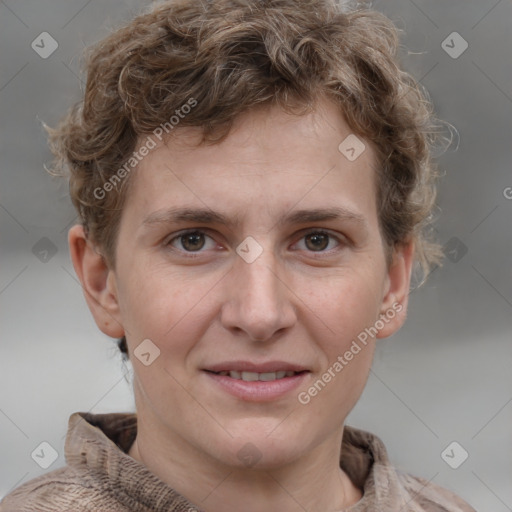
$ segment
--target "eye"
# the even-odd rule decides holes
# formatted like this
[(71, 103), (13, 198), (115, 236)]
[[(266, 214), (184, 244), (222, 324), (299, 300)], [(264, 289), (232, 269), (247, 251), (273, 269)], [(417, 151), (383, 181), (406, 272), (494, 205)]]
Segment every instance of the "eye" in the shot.
[(214, 248), (216, 245), (212, 238), (207, 235), (202, 231), (198, 230), (192, 230), (190, 231), (182, 232), (168, 241), (165, 245), (167, 246), (171, 246), (179, 250), (182, 250), (186, 252), (199, 252), (208, 245), (207, 240), (211, 241), (209, 248)]
[[(304, 239), (306, 250), (314, 252), (327, 252), (326, 250), (331, 244), (330, 250), (342, 244), (339, 239), (330, 233), (322, 230), (312, 230), (307, 233), (301, 238), (301, 243)], [(332, 247), (332, 242), (336, 241), (334, 247)]]
[[(213, 249), (218, 246), (215, 241), (202, 230), (194, 229), (193, 230), (183, 231), (177, 234), (163, 244), (184, 253), (200, 253), (204, 250)], [(295, 245), (300, 250), (304, 250), (310, 252), (328, 252), (345, 243), (340, 238), (324, 230), (314, 229), (304, 234), (300, 240)]]

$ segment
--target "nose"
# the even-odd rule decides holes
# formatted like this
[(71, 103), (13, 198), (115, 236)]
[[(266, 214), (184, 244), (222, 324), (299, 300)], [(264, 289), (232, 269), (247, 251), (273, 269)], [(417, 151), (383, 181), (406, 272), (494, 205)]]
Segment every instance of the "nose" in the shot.
[(250, 263), (237, 256), (233, 268), (224, 281), (225, 297), (221, 312), (221, 322), (224, 327), (236, 334), (245, 333), (248, 338), (253, 341), (265, 341), (273, 339), (279, 333), (283, 333), (296, 322), (296, 312), (291, 300), (293, 295), (286, 281), (282, 267), (280, 268), (271, 250), (264, 250), (256, 260)]

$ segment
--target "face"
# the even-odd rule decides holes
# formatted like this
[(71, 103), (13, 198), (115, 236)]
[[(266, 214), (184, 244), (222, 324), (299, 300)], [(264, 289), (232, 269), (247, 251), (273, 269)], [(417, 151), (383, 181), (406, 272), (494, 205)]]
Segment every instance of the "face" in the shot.
[[(255, 111), (238, 118), (229, 136), (221, 144), (195, 147), (200, 132), (195, 128), (181, 128), (172, 139), (152, 150), (138, 165), (122, 216), (116, 253), (116, 270), (108, 273), (107, 287), (117, 306), (110, 309), (126, 336), (133, 366), (137, 412), (165, 439), (175, 439), (210, 458), (232, 465), (244, 464), (244, 450), (256, 451), (268, 467), (291, 461), (341, 434), (344, 420), (362, 393), (372, 361), (375, 338), (388, 336), (400, 327), (405, 310), (410, 264), (407, 253), (398, 254), (395, 264), (388, 267), (377, 214), (374, 153), (369, 142), (359, 157), (351, 162), (337, 147), (352, 132), (333, 105), (321, 100), (315, 113), (296, 118), (276, 109)], [(99, 309), (94, 315), (103, 331), (118, 337), (100, 317)]]

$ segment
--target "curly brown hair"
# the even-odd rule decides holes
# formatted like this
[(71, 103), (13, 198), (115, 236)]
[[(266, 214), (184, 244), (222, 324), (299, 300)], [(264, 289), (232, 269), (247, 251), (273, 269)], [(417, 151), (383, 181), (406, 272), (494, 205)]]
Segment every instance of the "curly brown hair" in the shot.
[[(388, 254), (395, 245), (413, 240), (415, 247), (415, 258), (425, 275), (434, 263), (440, 263), (441, 248), (431, 237), (437, 172), (431, 158), (431, 149), (441, 132), (426, 91), (398, 65), (398, 32), (393, 23), (382, 14), (361, 6), (350, 8), (344, 2), (333, 0), (174, 0), (158, 3), (89, 49), (86, 56), (87, 83), (83, 100), (73, 106), (54, 130), (48, 127), (50, 147), (56, 158), (50, 174), (69, 177), (71, 199), (78, 212), (86, 234), (102, 252), (107, 264), (115, 270), (115, 248), (122, 209), (131, 179), (119, 179), (122, 165), (134, 158), (134, 151), (144, 136), (166, 125), (172, 135), (169, 119), (193, 98), (197, 106), (179, 119), (179, 126), (202, 127), (201, 143), (214, 144), (224, 140), (237, 116), (256, 106), (278, 106), (290, 114), (302, 115), (313, 110), (319, 97), (324, 95), (336, 104), (353, 132), (372, 143), (379, 163), (377, 171), (378, 209), (381, 230)], [(108, 193), (97, 193), (109, 184)]]

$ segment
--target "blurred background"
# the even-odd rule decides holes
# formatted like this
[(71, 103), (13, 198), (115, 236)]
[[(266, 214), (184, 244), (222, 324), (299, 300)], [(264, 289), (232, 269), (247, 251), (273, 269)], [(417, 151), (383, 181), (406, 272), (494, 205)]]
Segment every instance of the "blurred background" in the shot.
[[(431, 274), (425, 286), (412, 292), (408, 324), (396, 336), (378, 342), (375, 359), (365, 392), (345, 423), (373, 432), (384, 441), (393, 465), (456, 492), (479, 511), (512, 512), (512, 62), (512, 3), (508, 0), (381, 0), (372, 6), (390, 17), (402, 31), (401, 59), (405, 68), (428, 89), (439, 116), (457, 128), (458, 139), (439, 161), (442, 174), (439, 197), (441, 212), (436, 228), (445, 249), (446, 263)], [(69, 415), (76, 411), (107, 412), (134, 410), (128, 366), (123, 363), (114, 342), (98, 330), (88, 309), (68, 254), (67, 231), (77, 220), (65, 181), (50, 177), (42, 167), (51, 160), (41, 122), (54, 125), (68, 106), (79, 99), (84, 83), (79, 64), (80, 51), (138, 13), (148, 2), (127, 0), (0, 0), (0, 47), (2, 51), (0, 83), (1, 149), (0, 229), (1, 233), (0, 300), (1, 343), (0, 348), (0, 498), (17, 486), (45, 472), (30, 455), (46, 441), (59, 455), (47, 471), (64, 465), (64, 441)]]

